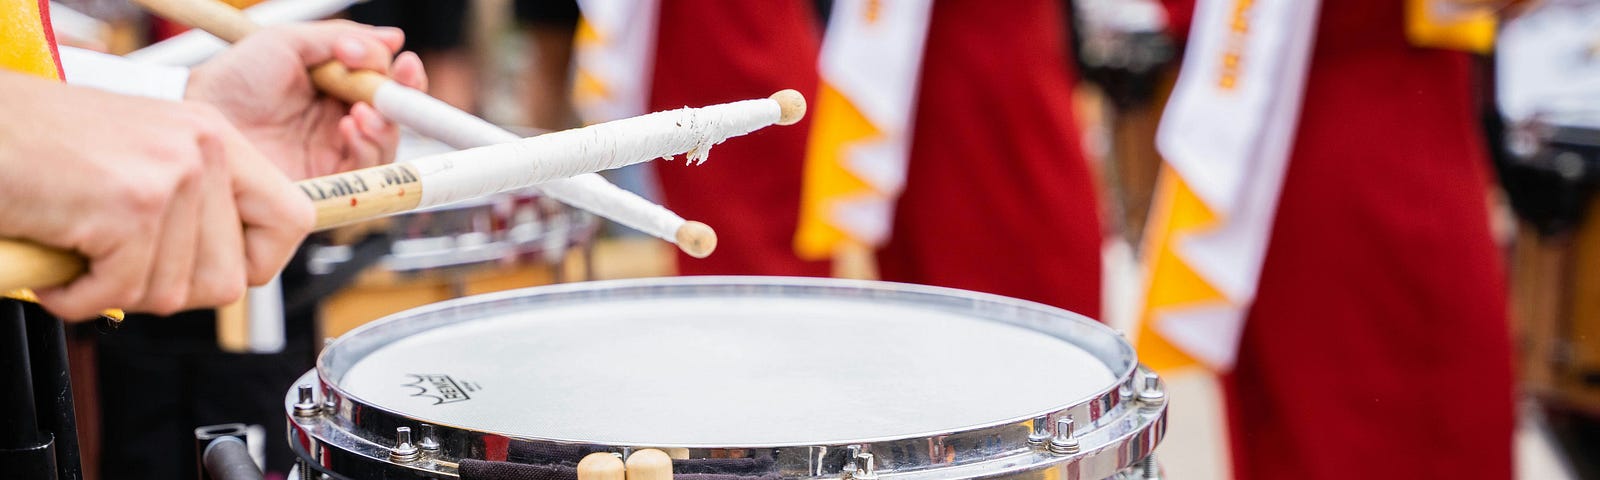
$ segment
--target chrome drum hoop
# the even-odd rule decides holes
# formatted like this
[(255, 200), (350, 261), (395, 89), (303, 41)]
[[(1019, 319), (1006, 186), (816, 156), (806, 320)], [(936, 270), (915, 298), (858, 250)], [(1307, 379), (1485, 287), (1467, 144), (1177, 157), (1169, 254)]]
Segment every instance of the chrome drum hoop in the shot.
[[(1125, 473), (1153, 451), (1165, 434), (1166, 406), (1161, 379), (1136, 364), (1131, 346), (1117, 333), (1096, 322), (1056, 308), (1009, 298), (943, 288), (865, 281), (760, 277), (684, 277), (563, 284), (466, 298), (415, 309), (363, 326), (332, 343), (319, 357), (316, 370), (305, 374), (296, 384), (316, 387), (315, 412), (297, 414), (297, 391), (285, 396), (290, 441), (303, 458), (338, 477), (358, 479), (420, 476), (456, 479), (456, 462), (463, 458), (482, 458), (484, 442), (545, 449), (604, 450), (627, 454), (640, 447), (674, 448), (694, 459), (771, 457), (773, 471), (786, 479), (875, 478), (847, 473), (853, 455), (864, 453), (873, 456), (877, 478), (914, 479), (1038, 478), (1053, 471), (1065, 478), (1102, 479)], [(982, 312), (985, 317), (1059, 338), (1081, 348), (1110, 367), (1119, 380), (1091, 395), (1034, 415), (957, 430), (825, 444), (725, 445), (629, 445), (590, 440), (565, 440), (473, 430), (449, 425), (427, 425), (412, 416), (363, 402), (337, 386), (344, 368), (389, 341), (485, 314), (532, 307), (656, 295), (727, 294), (731, 293), (792, 295), (802, 297), (913, 301), (969, 312)], [(440, 448), (409, 461), (394, 456), (395, 430), (401, 426), (420, 435), (427, 429)], [(1071, 418), (1077, 425), (1070, 438), (1053, 438), (1058, 420)]]

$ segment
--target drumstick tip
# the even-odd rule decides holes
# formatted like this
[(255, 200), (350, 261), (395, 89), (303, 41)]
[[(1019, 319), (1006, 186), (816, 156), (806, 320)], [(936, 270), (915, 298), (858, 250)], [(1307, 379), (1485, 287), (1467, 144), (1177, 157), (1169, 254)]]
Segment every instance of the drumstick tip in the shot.
[(627, 459), (626, 464), (627, 480), (672, 480), (672, 464), (670, 456), (666, 453), (656, 449), (644, 449), (633, 452)]
[(792, 89), (784, 89), (773, 94), (769, 98), (777, 102), (780, 107), (780, 117), (776, 124), (785, 126), (795, 124), (803, 118), (807, 109), (806, 101), (803, 95), (797, 91)]
[(623, 461), (613, 454), (605, 452), (596, 452), (585, 456), (576, 467), (576, 473), (579, 480), (623, 480), (625, 470)]
[(695, 258), (704, 258), (710, 255), (715, 249), (717, 245), (717, 237), (715, 231), (706, 224), (695, 221), (688, 221), (675, 232), (676, 243), (683, 252)]

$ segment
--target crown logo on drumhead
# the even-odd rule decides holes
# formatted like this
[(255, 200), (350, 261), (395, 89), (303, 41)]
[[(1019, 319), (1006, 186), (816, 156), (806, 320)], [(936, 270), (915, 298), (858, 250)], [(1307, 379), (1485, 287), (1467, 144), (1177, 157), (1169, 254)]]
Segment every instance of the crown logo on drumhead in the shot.
[(448, 375), (440, 374), (407, 374), (416, 381), (402, 385), (418, 389), (410, 396), (432, 398), (434, 401), (433, 405), (470, 400), (469, 392), (477, 389), (467, 382), (459, 382)]

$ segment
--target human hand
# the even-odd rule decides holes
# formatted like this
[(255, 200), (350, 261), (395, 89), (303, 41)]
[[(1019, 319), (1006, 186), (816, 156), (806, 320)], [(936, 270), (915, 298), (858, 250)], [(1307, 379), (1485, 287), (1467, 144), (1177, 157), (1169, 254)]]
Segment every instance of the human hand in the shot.
[(308, 68), (336, 59), (350, 68), (390, 73), (399, 84), (425, 91), (426, 77), (419, 58), (410, 51), (394, 57), (404, 40), (401, 30), (337, 20), (270, 27), (251, 35), (192, 71), (185, 97), (214, 105), (264, 154), (295, 180), (391, 162), (398, 142), (398, 128), (365, 103), (350, 105), (319, 93), (311, 81)]
[(0, 238), (19, 238), (82, 254), (88, 259), (88, 272), (63, 286), (37, 291), (42, 305), (58, 316), (73, 320), (90, 318), (103, 309), (116, 308), (161, 314), (228, 303), (241, 296), (246, 285), (263, 284), (282, 268), (312, 226), (316, 215), (309, 200), (212, 107), (194, 102), (181, 103), (122, 96), (0, 71), (0, 101), (8, 111), (0, 117), (0, 182)]

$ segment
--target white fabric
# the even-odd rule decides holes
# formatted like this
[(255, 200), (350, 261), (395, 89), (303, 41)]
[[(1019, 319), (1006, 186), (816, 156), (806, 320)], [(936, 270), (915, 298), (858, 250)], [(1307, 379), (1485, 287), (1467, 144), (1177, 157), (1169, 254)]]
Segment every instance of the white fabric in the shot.
[(1600, 34), (1600, 3), (1587, 0), (1547, 0), (1530, 12), (1507, 21), (1497, 37), (1496, 76), (1497, 99), (1501, 114), (1516, 123), (1538, 120), (1564, 126), (1600, 128)]
[(263, 354), (278, 353), (283, 350), (286, 343), (284, 308), (282, 293), (281, 273), (272, 278), (267, 284), (249, 289), (246, 298), (246, 312), (249, 328), (249, 352)]
[[(127, 58), (143, 62), (182, 66), (190, 66), (201, 63), (227, 47), (226, 42), (200, 30), (191, 30), (127, 54)], [(274, 25), (327, 18), (354, 4), (357, 0), (269, 0), (243, 10), (247, 16), (260, 25)]]
[(1233, 363), (1246, 312), (1253, 300), (1296, 127), (1319, 4), (1317, 0), (1199, 0), (1180, 76), (1157, 133), (1158, 148), (1174, 170), (1219, 219), (1216, 226), (1174, 239), (1176, 253), (1206, 281), (1226, 297), (1226, 303), (1152, 312), (1156, 329), (1165, 338), (1212, 368), (1227, 370)]
[(658, 0), (578, 0), (585, 27), (590, 34), (578, 36), (574, 46), (578, 85), (574, 90), (573, 102), (580, 117), (586, 123), (596, 123), (641, 115), (647, 112), (659, 9)]
[[(469, 148), (519, 141), (517, 135), (452, 107), (423, 93), (388, 81), (375, 92), (373, 104), (384, 115), (423, 134), (440, 140), (457, 148)], [(596, 174), (585, 174), (566, 179), (541, 183), (537, 188), (558, 201), (596, 214), (653, 236), (675, 243), (677, 230), (686, 222), (682, 217), (637, 195), (617, 187)]]
[(59, 50), (62, 69), (69, 84), (94, 88), (121, 94), (173, 100), (182, 100), (190, 71), (186, 68), (133, 62), (120, 57), (71, 47), (61, 46)]
[(49, 5), (51, 27), (55, 35), (61, 40), (70, 39), (97, 44), (103, 44), (105, 35), (109, 28), (107, 24), (95, 18), (53, 1)]
[[(913, 118), (932, 2), (912, 1), (838, 0), (834, 5), (819, 54), (819, 69), (824, 87), (834, 89), (871, 124), (878, 134), (844, 145), (837, 153), (843, 168), (873, 188), (871, 194), (832, 199), (828, 221), (866, 245), (880, 245), (887, 240), (896, 201), (905, 184), (908, 167)], [(818, 122), (813, 128), (821, 132), (844, 127)]]
[(420, 209), (526, 187), (553, 180), (606, 170), (688, 152), (688, 163), (703, 162), (712, 146), (734, 136), (742, 135), (777, 122), (780, 115), (779, 103), (770, 99), (742, 101), (699, 108), (686, 108), (655, 113), (498, 144), (416, 159), (411, 162), (421, 176), (423, 188)]

